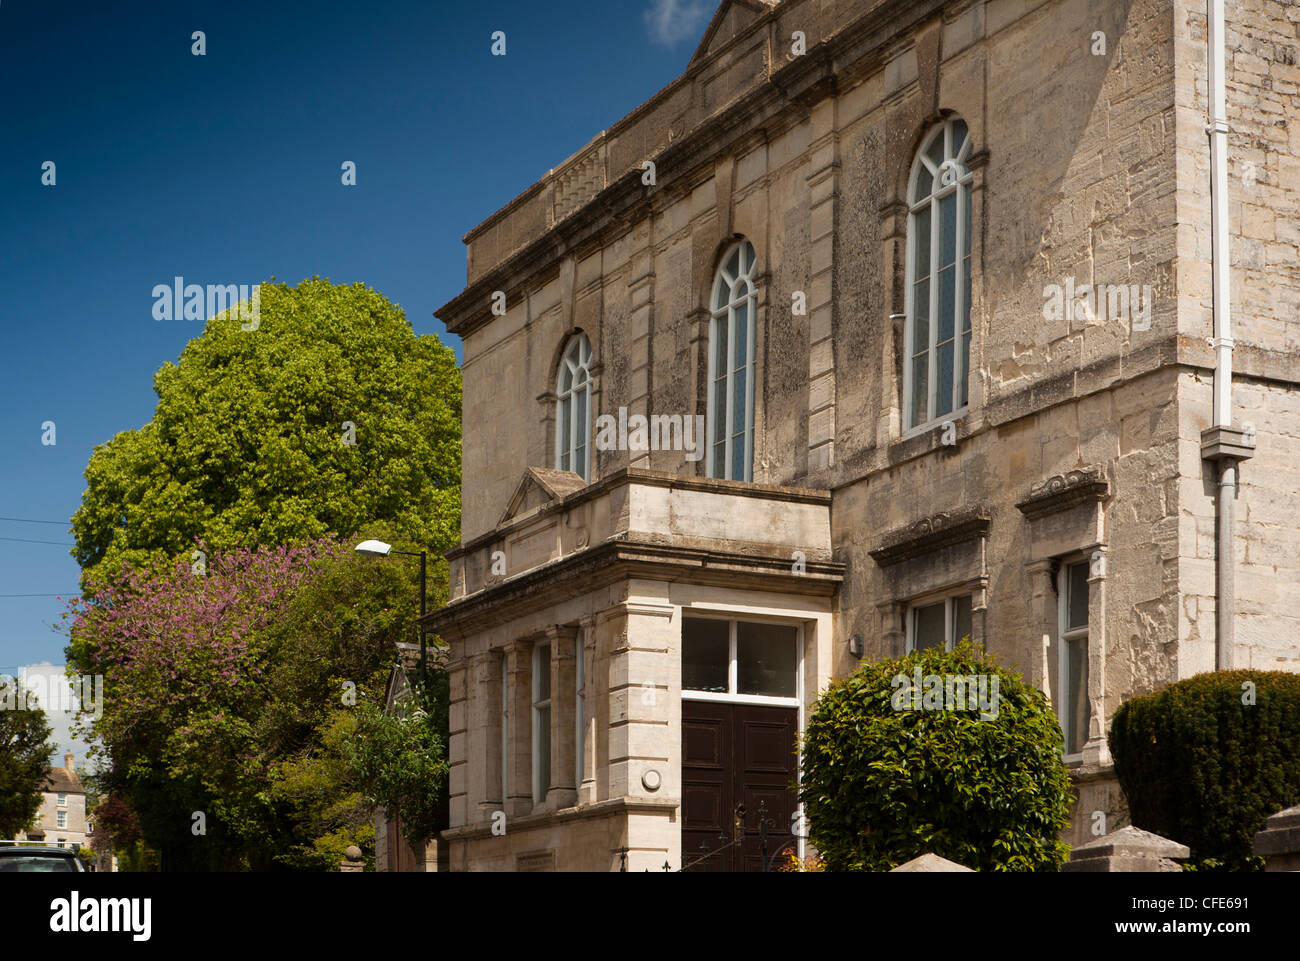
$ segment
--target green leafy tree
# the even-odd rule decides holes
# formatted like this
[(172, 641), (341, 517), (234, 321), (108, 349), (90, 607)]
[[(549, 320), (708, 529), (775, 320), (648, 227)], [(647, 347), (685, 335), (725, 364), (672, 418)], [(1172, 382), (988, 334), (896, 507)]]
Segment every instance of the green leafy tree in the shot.
[(376, 700), (359, 705), (355, 732), (347, 746), (347, 757), (363, 787), (370, 808), (382, 808), (400, 817), (403, 836), (412, 849), (419, 850), (422, 842), (443, 827), (448, 767), (445, 749), (446, 727), (445, 720), (449, 686), (445, 670), (432, 670), (422, 688), (417, 682), (412, 699), (404, 709), (388, 711)]
[[(800, 795), (809, 823), (809, 836), (831, 871), (884, 871), (929, 852), (980, 871), (1055, 871), (1069, 851), (1058, 835), (1068, 823), (1070, 784), (1061, 756), (1062, 734), (1045, 696), (976, 646), (964, 641), (953, 650), (927, 649), (896, 659), (866, 663), (847, 679), (832, 684), (816, 703), (803, 738), (803, 763)], [(973, 705), (953, 683), (951, 704), (945, 678), (969, 678), (983, 698)]]
[[(166, 868), (326, 867), (341, 846), (368, 843), (364, 800), (341, 751), (356, 722), (341, 700), (344, 684), (352, 684), (357, 702), (378, 696), (399, 638), (410, 638), (415, 614), (414, 565), (361, 559), (346, 550), (352, 540), (374, 535), (405, 549), (429, 550), (433, 606), (446, 596), (446, 566), (439, 555), (459, 540), (460, 380), (453, 353), (433, 336), (416, 337), (401, 311), (372, 289), (314, 278), (297, 285), (263, 284), (257, 328), (233, 312), (211, 318), (175, 364), (165, 364), (153, 378), (158, 403), (152, 422), (97, 447), (86, 469), (88, 487), (72, 523), (84, 594), (73, 607), (69, 663), (82, 673), (105, 673), (111, 697), (93, 735), (109, 763), (104, 788), (128, 803), (140, 826), (138, 865), (150, 864), (153, 850)], [(196, 841), (190, 817), (204, 812), (208, 832)], [(325, 549), (327, 534), (349, 539)]]
[(138, 430), (125, 431), (95, 449), (85, 472), (88, 487), (72, 523), (83, 588), (93, 587), (97, 573), (189, 554), (200, 540), (207, 550), (286, 544), (332, 533), (346, 535), (376, 522), (388, 522), (405, 540), (439, 553), (458, 541), (461, 389), (454, 353), (434, 336), (415, 336), (402, 311), (364, 284), (337, 285), (315, 277), (294, 288), (278, 283), (261, 284), (260, 322), (253, 330), (233, 311), (208, 319), (202, 334), (188, 343), (177, 364), (165, 364), (153, 377), (158, 404), (152, 421)]
[[(397, 640), (418, 641), (415, 623), (419, 602), (416, 587), (417, 564), (398, 557), (380, 560), (350, 554), (327, 564), (293, 596), (286, 614), (270, 630), (278, 653), (270, 680), (271, 697), (261, 725), (263, 744), (297, 746), (280, 752), (271, 772), (270, 797), (291, 810), (292, 834), (279, 861), (298, 867), (333, 871), (351, 843), (372, 852), (374, 840), (373, 824), (360, 777), (349, 762), (349, 748), (366, 705), (381, 700), (395, 659)], [(445, 602), (447, 595), (446, 562), (439, 557), (428, 603), (431, 610)], [(391, 531), (372, 529), (368, 533), (409, 550)], [(447, 705), (439, 704), (444, 725)]]
[(49, 768), (48, 759), (56, 748), (48, 739), (52, 732), (44, 712), (16, 678), (0, 674), (0, 838), (10, 838), (30, 825), (41, 805), (42, 790)]
[(346, 709), (331, 712), (319, 725), (313, 749), (279, 763), (271, 787), (272, 798), (288, 807), (292, 814), (293, 833), (286, 851), (277, 857), (281, 862), (297, 869), (323, 871), (336, 870), (348, 846), (355, 844), (365, 851), (373, 851), (375, 835), (369, 809), (345, 756), (348, 742), (356, 730), (357, 720), (353, 711)]

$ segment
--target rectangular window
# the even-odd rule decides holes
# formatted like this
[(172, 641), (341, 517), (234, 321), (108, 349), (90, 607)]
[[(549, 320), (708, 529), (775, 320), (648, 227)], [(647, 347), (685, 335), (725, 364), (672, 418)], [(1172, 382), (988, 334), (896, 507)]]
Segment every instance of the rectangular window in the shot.
[(797, 664), (796, 631), (794, 627), (766, 623), (736, 622), (736, 693), (772, 697), (797, 698)]
[(58, 807), (67, 807), (67, 797), (66, 793), (57, 793), (56, 798)]
[(585, 671), (584, 646), (581, 630), (575, 640), (575, 785), (580, 788), (584, 780), (586, 708)]
[(722, 697), (729, 700), (798, 701), (800, 631), (797, 625), (700, 617), (683, 617), (682, 642), (682, 687), (684, 692)]
[(682, 689), (726, 694), (730, 689), (729, 675), (730, 655), (730, 621), (717, 619), (685, 618), (683, 622)]
[(1088, 640), (1089, 566), (1087, 560), (1062, 565), (1058, 578), (1060, 648), (1058, 663), (1057, 711), (1064, 738), (1064, 752), (1067, 757), (1079, 756), (1087, 739), (1091, 716), (1088, 695)]
[(500, 724), (501, 728), (500, 737), (501, 763), (501, 799), (503, 804), (508, 796), (509, 744), (509, 683), (508, 679), (509, 657), (503, 653), (501, 660), (501, 676), (500, 681), (501, 701)]
[(67, 811), (57, 811), (57, 818), (56, 827), (62, 829), (67, 829)]
[(549, 644), (538, 644), (533, 651), (532, 692), (533, 790), (534, 802), (539, 804), (544, 802), (549, 788), (551, 752), (551, 702), (550, 698), (551, 678), (551, 649)]
[(972, 638), (972, 595), (964, 594), (910, 606), (907, 619), (908, 651), (923, 650), (931, 648), (950, 650), (962, 640)]

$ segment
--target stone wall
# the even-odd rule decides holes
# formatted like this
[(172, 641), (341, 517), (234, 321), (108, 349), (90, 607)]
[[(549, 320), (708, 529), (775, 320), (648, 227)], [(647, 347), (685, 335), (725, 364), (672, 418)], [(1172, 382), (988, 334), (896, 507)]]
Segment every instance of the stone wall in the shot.
[[(1244, 0), (1227, 5), (1228, 207), (1232, 271), (1231, 306), (1234, 372), (1233, 427), (1256, 426), (1256, 454), (1239, 465), (1235, 547), (1237, 612), (1234, 666), (1270, 670), (1300, 670), (1300, 615), (1286, 602), (1300, 583), (1300, 315), (1300, 6), (1268, 0)], [(1210, 269), (1209, 155), (1206, 134), (1206, 25), (1204, 4), (1179, 0), (1175, 7), (1179, 230), (1179, 359), (1190, 366), (1179, 381), (1178, 589), (1182, 599), (1178, 619), (1180, 678), (1215, 668), (1215, 476), (1213, 466), (1200, 460), (1200, 432), (1212, 424), (1213, 354), (1204, 340), (1213, 334)], [(1139, 683), (1132, 693), (1144, 693), (1153, 687)]]

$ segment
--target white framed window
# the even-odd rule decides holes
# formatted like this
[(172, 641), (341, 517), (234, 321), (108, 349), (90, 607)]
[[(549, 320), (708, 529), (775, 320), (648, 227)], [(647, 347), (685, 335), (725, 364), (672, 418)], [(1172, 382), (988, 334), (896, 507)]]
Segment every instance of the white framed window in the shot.
[(717, 272), (712, 293), (708, 360), (707, 475), (712, 478), (752, 481), (756, 316), (757, 311), (756, 256), (751, 242), (742, 239), (725, 252)]
[(800, 703), (802, 628), (793, 624), (692, 615), (682, 616), (682, 697), (695, 700), (720, 700), (798, 707)]
[(574, 641), (576, 662), (575, 671), (575, 785), (580, 787), (584, 779), (585, 755), (586, 699), (585, 680), (585, 664), (583, 639), (581, 630)]
[(1092, 709), (1088, 697), (1088, 646), (1089, 564), (1087, 560), (1062, 563), (1058, 575), (1059, 632), (1058, 657), (1057, 714), (1064, 737), (1064, 756), (1071, 760), (1081, 757), (1083, 746), (1088, 737)]
[(590, 453), (592, 390), (593, 385), (590, 370), (592, 359), (592, 348), (586, 335), (581, 333), (572, 337), (560, 361), (556, 385), (557, 406), (556, 413), (555, 461), (556, 469), (575, 472), (590, 481)]
[(538, 644), (533, 649), (532, 693), (532, 765), (534, 802), (539, 804), (545, 802), (550, 780), (551, 746), (551, 649), (549, 644)]
[(67, 829), (67, 811), (58, 811), (57, 814), (56, 827), (60, 829)]
[(67, 793), (58, 792), (60, 793), (56, 793), (56, 803), (58, 807), (67, 807)]
[(912, 651), (938, 647), (949, 651), (964, 638), (972, 637), (972, 595), (960, 594), (942, 598), (910, 604), (906, 615), (907, 651)]
[(904, 394), (905, 429), (909, 430), (958, 415), (967, 407), (971, 326), (970, 309), (971, 267), (972, 173), (967, 164), (973, 145), (965, 122), (954, 117), (936, 126), (925, 138), (915, 159), (909, 183), (908, 248), (906, 274)]

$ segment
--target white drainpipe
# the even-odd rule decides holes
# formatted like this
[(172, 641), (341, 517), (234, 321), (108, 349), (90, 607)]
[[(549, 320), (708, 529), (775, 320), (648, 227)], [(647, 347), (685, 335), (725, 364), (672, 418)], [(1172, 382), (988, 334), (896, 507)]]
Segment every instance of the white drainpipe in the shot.
[(1235, 603), (1234, 554), (1234, 507), (1237, 490), (1237, 462), (1253, 455), (1254, 438), (1232, 427), (1232, 353), (1234, 345), (1231, 334), (1227, 170), (1228, 129), (1226, 112), (1224, 0), (1208, 0), (1207, 25), (1209, 135), (1211, 152), (1212, 303), (1214, 332), (1209, 342), (1215, 353), (1212, 427), (1202, 433), (1202, 456), (1217, 463), (1218, 491), (1216, 510), (1216, 667), (1220, 670), (1232, 669)]
[(1211, 344), (1216, 350), (1214, 385), (1213, 426), (1232, 426), (1232, 349), (1230, 307), (1230, 270), (1227, 204), (1227, 141), (1228, 127), (1226, 114), (1224, 20), (1223, 0), (1209, 0), (1208, 31), (1208, 92), (1209, 126), (1211, 157), (1211, 208), (1214, 336)]

